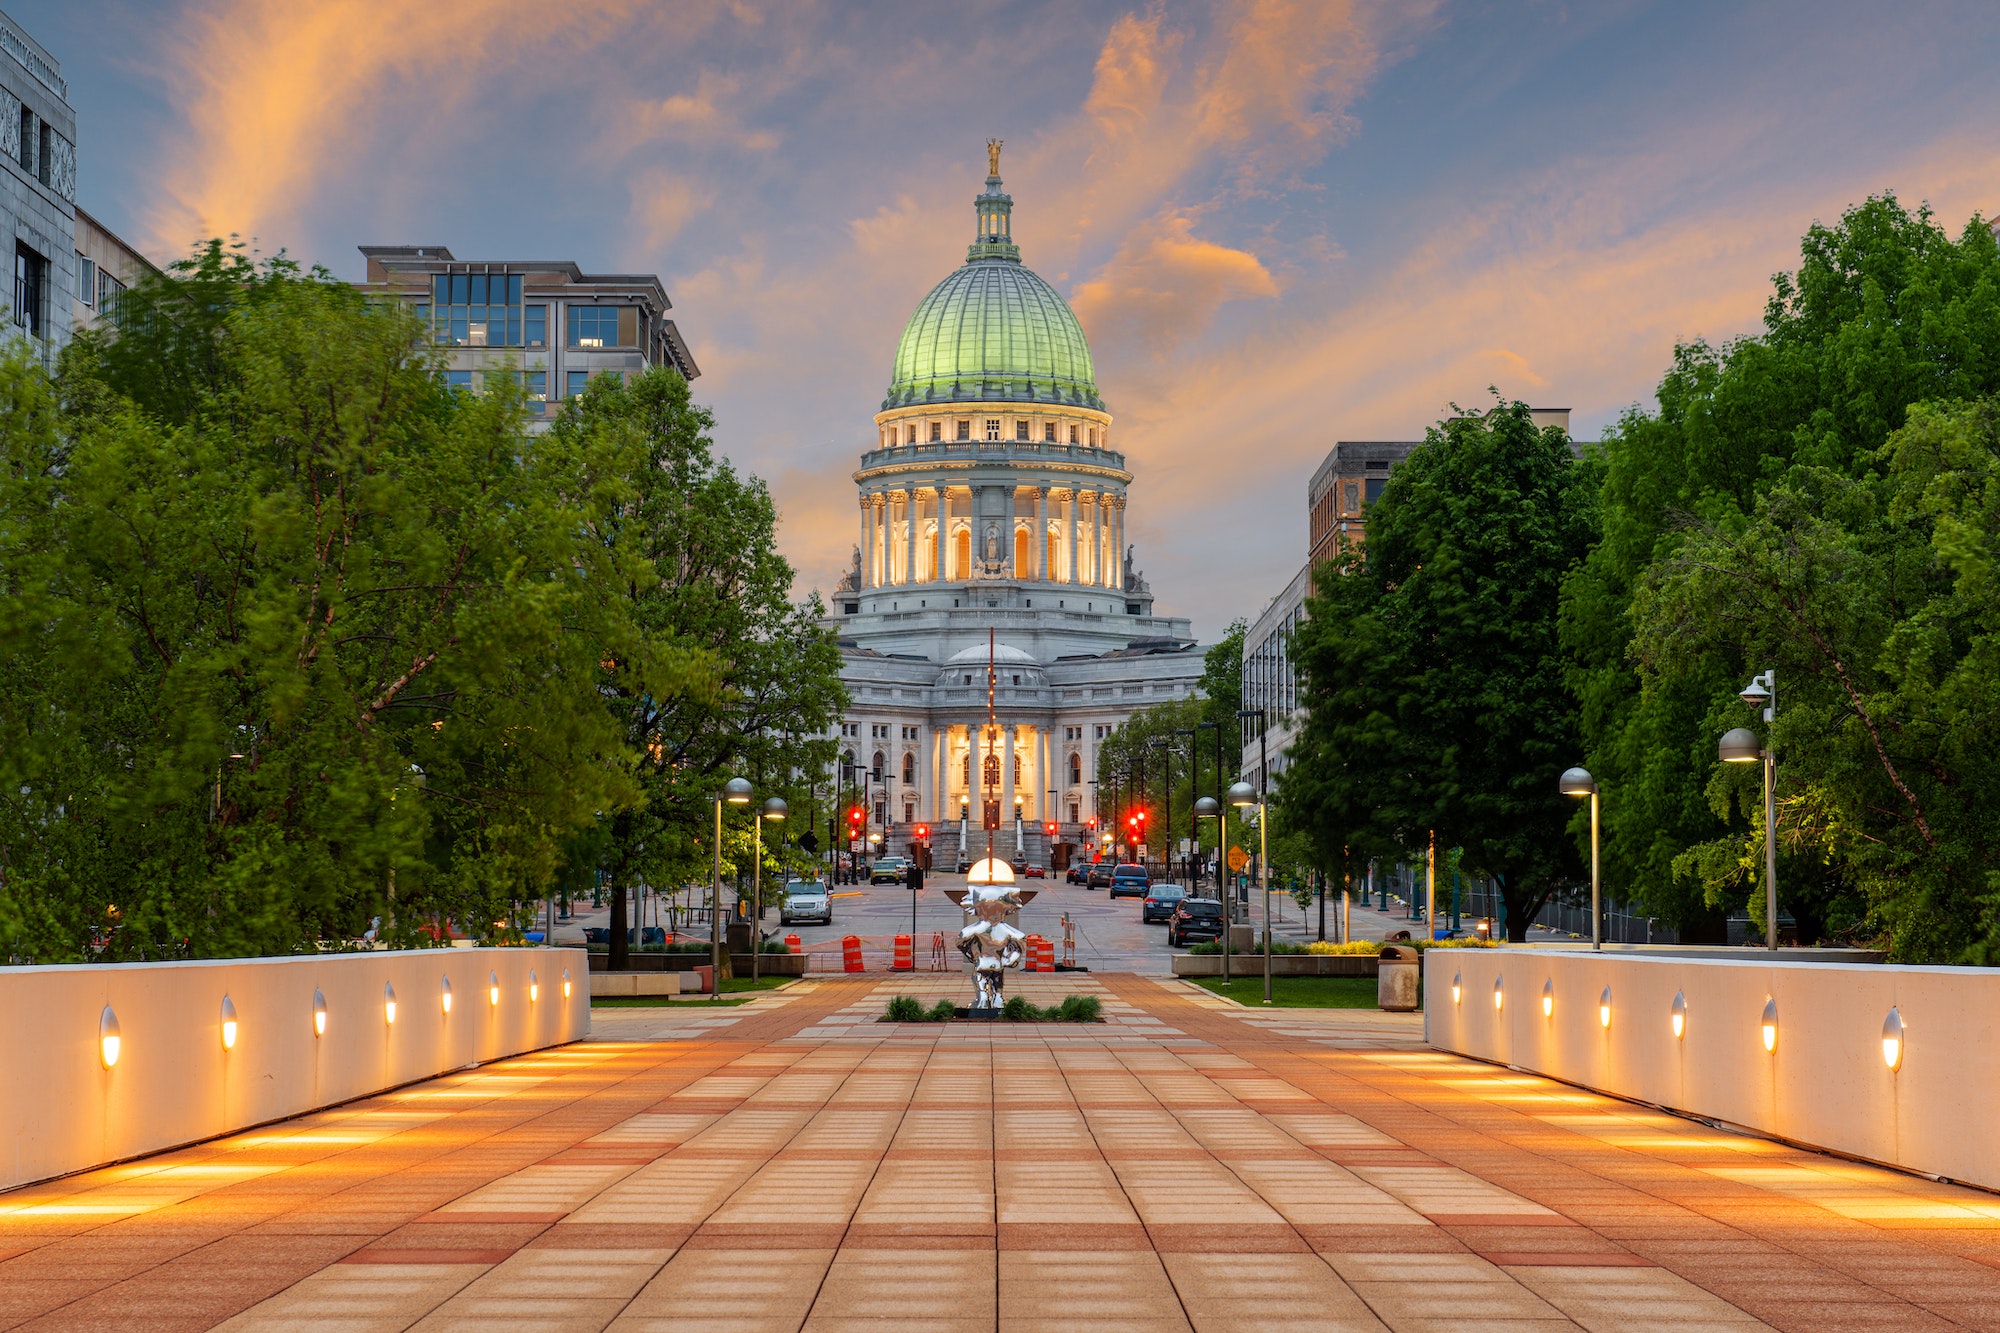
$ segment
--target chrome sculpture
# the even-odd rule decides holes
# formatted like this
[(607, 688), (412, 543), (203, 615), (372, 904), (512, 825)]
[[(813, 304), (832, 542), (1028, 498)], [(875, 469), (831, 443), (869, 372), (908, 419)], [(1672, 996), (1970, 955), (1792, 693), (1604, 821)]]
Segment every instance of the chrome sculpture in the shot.
[[(973, 964), (976, 987), (975, 1009), (998, 1009), (1003, 1002), (1005, 970), (1022, 966), (1025, 934), (1008, 919), (1035, 895), (1035, 891), (1023, 891), (1011, 882), (970, 883), (958, 902), (968, 922), (959, 932), (958, 945), (965, 958)], [(991, 859), (974, 868), (974, 875), (997, 866)]]

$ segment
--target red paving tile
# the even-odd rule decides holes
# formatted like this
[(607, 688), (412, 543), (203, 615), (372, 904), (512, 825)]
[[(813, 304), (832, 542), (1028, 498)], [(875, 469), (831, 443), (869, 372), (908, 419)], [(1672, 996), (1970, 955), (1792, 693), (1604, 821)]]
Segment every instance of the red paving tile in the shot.
[[(0, 1196), (0, 1328), (206, 1328), (241, 1313), (244, 1333), (297, 1327), (301, 1311), (360, 1298), (383, 1311), (367, 1328), (536, 1323), (541, 1292), (561, 1292), (574, 1327), (602, 1328), (624, 1309), (638, 1325), (681, 1310), (697, 1325), (750, 1309), (704, 1304), (722, 1273), (754, 1272), (761, 1313), (734, 1327), (843, 1328), (900, 1316), (921, 1328), (949, 1283), (956, 1329), (1122, 1310), (1131, 1329), (1231, 1323), (1253, 1330), (1260, 1309), (1304, 1327), (1337, 1305), (1357, 1328), (1375, 1313), (1388, 1327), (1491, 1326), (1564, 1314), (1595, 1330), (1706, 1326), (1746, 1315), (1801, 1333), (2000, 1326), (2000, 1216), (1849, 1217), (1857, 1202), (1913, 1206), (1949, 1197), (1997, 1213), (1992, 1197), (1841, 1162), (1814, 1196), (1809, 1174), (1780, 1193), (1717, 1172), (1830, 1163), (1807, 1152), (1732, 1136), (1609, 1100), (1515, 1075), (1425, 1053), (1408, 1021), (1367, 1012), (1238, 1010), (1188, 988), (1127, 977), (1024, 978), (1012, 984), (1042, 1003), (1083, 988), (1105, 1000), (1107, 1021), (1087, 1028), (871, 1024), (889, 990), (938, 998), (956, 978), (825, 981), (721, 1014), (690, 1007), (603, 1014), (604, 1039), (486, 1067), (196, 1148)], [(411, 1275), (338, 1286), (364, 1264)], [(621, 1040), (666, 1024), (678, 1040)]]

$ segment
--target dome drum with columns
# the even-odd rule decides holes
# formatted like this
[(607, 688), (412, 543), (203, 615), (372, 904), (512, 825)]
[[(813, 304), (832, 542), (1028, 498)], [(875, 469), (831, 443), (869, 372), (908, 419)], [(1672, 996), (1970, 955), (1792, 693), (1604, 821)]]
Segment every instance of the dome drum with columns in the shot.
[[(1023, 827), (1008, 831), (1005, 850), (1044, 855), (1042, 821), (1063, 825), (1058, 841), (1077, 842), (1076, 821), (1090, 819), (1096, 745), (1135, 707), (1192, 693), (1203, 664), (1186, 619), (1156, 616), (1151, 591), (1133, 565), (1125, 533), (1126, 497), (1134, 477), (1110, 439), (1112, 418), (1098, 393), (1088, 343), (1066, 300), (1020, 261), (994, 140), (968, 259), (921, 300), (898, 344), (890, 387), (874, 420), (878, 436), (856, 473), (862, 524), (852, 566), (836, 588), (834, 607), (853, 707), (843, 745), (866, 768), (881, 754), (886, 784), (876, 804), (896, 851), (911, 819), (937, 827), (932, 846), (944, 861), (961, 812), (977, 801), (977, 768), (987, 748), (1011, 748), (1014, 762), (1002, 765), (1006, 807), (1020, 810)], [(988, 628), (999, 638), (1001, 738), (982, 736)]]

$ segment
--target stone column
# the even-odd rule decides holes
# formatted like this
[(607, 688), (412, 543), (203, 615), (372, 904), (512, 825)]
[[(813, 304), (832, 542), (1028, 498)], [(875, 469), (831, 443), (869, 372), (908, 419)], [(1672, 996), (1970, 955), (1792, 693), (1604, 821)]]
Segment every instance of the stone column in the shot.
[(918, 493), (915, 487), (906, 487), (903, 492), (906, 521), (905, 548), (905, 565), (900, 582), (905, 585), (913, 584), (917, 581), (916, 554), (917, 511), (916, 497)]
[(1048, 504), (1049, 488), (1045, 485), (1037, 487), (1037, 513), (1033, 547), (1035, 580), (1046, 583), (1050, 577), (1047, 556), (1048, 522)]
[(1123, 567), (1125, 550), (1124, 531), (1124, 496), (1120, 495), (1113, 501), (1113, 561), (1110, 584), (1114, 588), (1123, 589)]
[(1000, 774), (1001, 780), (1000, 799), (1003, 830), (1012, 824), (1013, 832), (1014, 851), (1019, 852), (1019, 828), (1015, 818), (1014, 796), (1015, 792), (1014, 774), (1017, 749), (1016, 727), (1008, 722), (1000, 727), (1001, 765)]
[(889, 551), (889, 538), (891, 533), (889, 496), (887, 492), (878, 492), (874, 497), (875, 510), (874, 519), (876, 530), (876, 546), (878, 565), (878, 586), (889, 586), (892, 567)]
[(873, 568), (872, 555), (873, 527), (872, 522), (872, 499), (865, 491), (859, 498), (861, 514), (861, 537), (860, 541), (861, 565), (859, 584), (861, 588), (870, 588)]
[(945, 818), (945, 793), (943, 751), (943, 733), (941, 729), (926, 724), (930, 733), (932, 782), (934, 813), (932, 819), (933, 825), (941, 825)]
[(1067, 583), (1074, 585), (1078, 583), (1078, 523), (1080, 515), (1081, 493), (1074, 485), (1069, 491), (1067, 510)]
[(1018, 488), (1012, 483), (1004, 488), (1005, 498), (1004, 515), (1002, 524), (1003, 540), (1003, 555), (1010, 578), (1020, 578), (1020, 573), (1014, 566), (1014, 555), (1016, 547), (1016, 527), (1018, 519)]

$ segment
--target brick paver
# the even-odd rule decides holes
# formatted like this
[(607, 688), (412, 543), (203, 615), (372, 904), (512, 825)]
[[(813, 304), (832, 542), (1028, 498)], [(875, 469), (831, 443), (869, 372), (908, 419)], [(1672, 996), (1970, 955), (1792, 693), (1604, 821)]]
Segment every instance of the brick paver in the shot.
[(1413, 1018), (1370, 1011), (1244, 1010), (1182, 983), (1118, 976), (1016, 977), (1009, 988), (1045, 1003), (1072, 991), (1099, 995), (1107, 1018), (1100, 1024), (890, 1025), (873, 1021), (895, 992), (932, 1000), (964, 989), (955, 976), (810, 982), (743, 1007), (600, 1010), (592, 1041), (488, 1066), (267, 1128), (0, 1196), (0, 1328), (450, 1330), (1261, 1330), (1795, 1330), (2000, 1328), (2000, 1197), (1742, 1136), (1423, 1047)]

